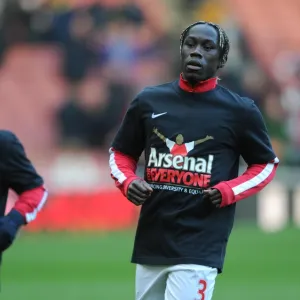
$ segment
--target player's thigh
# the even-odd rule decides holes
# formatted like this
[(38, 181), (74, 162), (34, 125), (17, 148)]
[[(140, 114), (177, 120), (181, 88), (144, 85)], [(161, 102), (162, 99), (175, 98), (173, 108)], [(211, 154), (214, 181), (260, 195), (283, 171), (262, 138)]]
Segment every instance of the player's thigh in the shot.
[(136, 265), (136, 271), (135, 300), (164, 300), (164, 296), (165, 292), (167, 277), (167, 267), (161, 266), (154, 266)]
[(178, 265), (173, 267), (168, 275), (167, 284), (165, 294), (165, 300), (211, 300), (213, 295), (214, 288), (217, 275), (217, 269), (207, 267), (198, 265)]

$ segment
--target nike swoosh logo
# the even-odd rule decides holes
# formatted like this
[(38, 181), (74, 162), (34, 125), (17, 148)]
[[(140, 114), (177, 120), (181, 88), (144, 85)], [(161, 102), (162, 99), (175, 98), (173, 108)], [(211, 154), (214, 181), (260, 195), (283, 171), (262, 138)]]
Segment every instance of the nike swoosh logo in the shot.
[(156, 114), (152, 113), (152, 119), (159, 117), (168, 113), (166, 112), (158, 114)]

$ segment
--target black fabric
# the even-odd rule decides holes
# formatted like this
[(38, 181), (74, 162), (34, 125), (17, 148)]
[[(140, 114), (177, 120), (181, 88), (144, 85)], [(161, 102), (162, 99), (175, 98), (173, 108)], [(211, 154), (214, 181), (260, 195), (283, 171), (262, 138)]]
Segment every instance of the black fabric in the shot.
[[(146, 160), (145, 179), (154, 189), (152, 196), (142, 206), (136, 234), (132, 262), (140, 264), (153, 265), (198, 264), (217, 268), (222, 271), (227, 242), (234, 223), (235, 205), (217, 209), (202, 200), (203, 188), (211, 187), (220, 182), (238, 177), (239, 160), (241, 155), (248, 164), (268, 163), (276, 157), (273, 152), (264, 122), (258, 109), (252, 100), (240, 96), (220, 86), (210, 91), (201, 93), (189, 93), (179, 88), (178, 81), (170, 83), (144, 89), (133, 101), (111, 146), (119, 151), (136, 158), (144, 151)], [(179, 143), (183, 136), (186, 146), (175, 145), (176, 137)]]
[[(0, 130), (0, 217), (4, 215), (9, 189), (14, 190), (18, 195), (26, 191), (40, 186), (43, 184), (43, 180), (37, 173), (29, 160), (19, 139), (10, 131)], [(19, 227), (22, 221), (17, 216), (13, 211), (9, 218)]]
[(9, 248), (13, 242), (20, 227), (25, 224), (25, 218), (17, 211), (13, 209), (9, 212), (9, 214), (3, 217), (0, 217), (0, 252), (2, 252)]
[(43, 185), (43, 179), (39, 176), (31, 163), (27, 157), (23, 147), (21, 143), (15, 135), (11, 132), (2, 130), (0, 133), (0, 216), (4, 215), (5, 208), (9, 189), (13, 190), (18, 194), (37, 187)]

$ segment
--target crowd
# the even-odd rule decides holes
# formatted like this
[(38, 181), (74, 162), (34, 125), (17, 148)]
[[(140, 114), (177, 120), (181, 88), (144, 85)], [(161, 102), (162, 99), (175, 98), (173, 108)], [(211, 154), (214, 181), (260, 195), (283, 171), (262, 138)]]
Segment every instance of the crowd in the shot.
[(32, 1), (10, 0), (2, 0), (0, 4), (1, 17), (0, 40), (0, 58), (13, 46), (21, 43), (57, 45), (61, 48), (63, 57), (61, 68), (61, 72), (68, 87), (68, 95), (56, 112), (56, 127), (59, 134), (58, 147), (106, 148), (119, 124), (129, 102), (135, 94), (145, 86), (172, 80), (178, 76), (180, 70), (179, 55), (179, 38), (181, 29), (188, 24), (201, 19), (207, 19), (221, 24), (226, 29), (231, 40), (231, 50), (227, 67), (220, 73), (220, 83), (242, 95), (252, 98), (263, 112), (276, 152), (283, 162), (300, 164), (300, 126), (297, 125), (300, 118), (300, 105), (293, 100), (299, 95), (300, 85), (300, 66), (293, 81), (286, 90), (282, 90), (275, 81), (270, 79), (253, 56), (251, 48), (239, 27), (226, 9), (219, 0), (180, 0), (176, 1), (144, 0), (108, 0), (88, 1), (38, 0)]

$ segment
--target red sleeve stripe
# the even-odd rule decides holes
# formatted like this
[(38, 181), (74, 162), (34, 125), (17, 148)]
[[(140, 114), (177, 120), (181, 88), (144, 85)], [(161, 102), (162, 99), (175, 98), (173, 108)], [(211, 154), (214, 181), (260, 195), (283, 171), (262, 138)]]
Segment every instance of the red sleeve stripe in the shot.
[[(252, 178), (232, 188), (235, 197), (250, 190), (254, 188), (256, 188), (260, 189), (261, 185), (265, 186), (266, 185), (272, 180), (274, 173), (275, 175), (276, 168), (275, 164), (279, 164), (279, 160), (276, 156), (274, 162), (266, 164), (266, 165), (262, 171), (258, 174)], [(243, 177), (242, 175), (241, 178)]]
[(38, 187), (30, 190), (28, 190), (19, 195), (19, 197), (14, 206), (14, 207), (17, 211), (23, 215), (26, 220), (27, 223), (33, 221), (36, 217), (38, 213), (42, 208), (47, 200), (48, 192), (43, 185)]
[(139, 177), (135, 174), (137, 166), (137, 161), (133, 158), (119, 151), (117, 151), (113, 148), (110, 148), (109, 151), (110, 154), (109, 163), (111, 171), (111, 176), (114, 180), (115, 181), (115, 185), (120, 189), (124, 196), (128, 195), (127, 194), (127, 190), (131, 182)]
[(28, 212), (25, 214), (26, 222), (28, 223), (34, 220), (36, 217), (38, 213), (43, 207), (47, 200), (48, 195), (48, 191), (45, 189), (41, 200), (37, 206), (32, 212)]
[(115, 178), (121, 185), (127, 178), (126, 176), (119, 168), (116, 160), (115, 153), (111, 147), (109, 150), (110, 157), (109, 160), (110, 170), (111, 168), (111, 174), (113, 178)]

